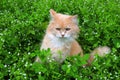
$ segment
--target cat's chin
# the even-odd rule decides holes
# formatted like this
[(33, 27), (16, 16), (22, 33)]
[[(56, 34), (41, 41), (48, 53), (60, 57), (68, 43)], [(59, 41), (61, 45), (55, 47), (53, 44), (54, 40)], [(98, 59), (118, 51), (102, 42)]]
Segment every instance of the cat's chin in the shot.
[(71, 36), (63, 36), (65, 37), (59, 36), (55, 36), (58, 38), (63, 39), (68, 39), (73, 37)]
[(50, 35), (46, 35), (51, 39), (56, 39), (62, 41), (60, 40), (64, 41), (62, 40), (67, 41), (73, 41), (75, 39), (71, 36), (65, 36), (63, 37), (51, 34), (48, 34)]
[(68, 40), (68, 38), (64, 37), (63, 39), (63, 37), (59, 37), (60, 40)]
[(58, 37), (59, 40), (66, 41), (73, 41), (74, 39), (70, 37)]
[(69, 39), (71, 37), (57, 37), (60, 39)]

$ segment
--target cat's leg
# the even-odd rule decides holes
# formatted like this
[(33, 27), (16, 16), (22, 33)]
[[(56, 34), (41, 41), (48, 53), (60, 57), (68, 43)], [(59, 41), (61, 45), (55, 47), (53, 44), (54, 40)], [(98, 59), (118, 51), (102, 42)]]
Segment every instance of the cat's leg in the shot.
[(79, 42), (75, 41), (72, 43), (70, 55), (72, 56), (74, 55), (81, 54), (79, 55), (83, 56), (83, 51), (81, 47), (78, 43)]

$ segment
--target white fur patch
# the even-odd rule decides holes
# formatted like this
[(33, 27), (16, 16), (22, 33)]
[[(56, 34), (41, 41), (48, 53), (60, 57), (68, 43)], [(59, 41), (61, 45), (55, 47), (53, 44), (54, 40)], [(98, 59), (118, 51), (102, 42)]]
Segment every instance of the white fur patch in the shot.
[(48, 37), (50, 38), (53, 45), (53, 47), (58, 47), (58, 48), (71, 43), (72, 40), (73, 42), (73, 39), (72, 38), (68, 38), (64, 37), (65, 38), (59, 37), (57, 37), (51, 34), (51, 36), (49, 33)]

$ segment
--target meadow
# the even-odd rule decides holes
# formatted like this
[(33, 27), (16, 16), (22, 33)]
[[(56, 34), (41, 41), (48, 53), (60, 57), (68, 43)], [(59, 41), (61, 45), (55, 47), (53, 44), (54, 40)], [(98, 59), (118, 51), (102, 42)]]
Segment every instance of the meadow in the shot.
[[(74, 80), (120, 80), (120, 0), (0, 0), (0, 80)], [(80, 56), (68, 57), (62, 64), (58, 64), (54, 61), (46, 62), (46, 58), (49, 54), (51, 50), (44, 51), (40, 51), (40, 46), (48, 24), (49, 24), (50, 17), (49, 10), (53, 9), (58, 12), (66, 14), (74, 15), (78, 14), (80, 32), (79, 37), (77, 40), (81, 45), (84, 51), (85, 56), (81, 59)], [(95, 48), (99, 46), (105, 46), (105, 45), (109, 46), (111, 49), (111, 53), (102, 58), (96, 55), (96, 58), (90, 67), (83, 68), (82, 65), (86, 63), (86, 61), (88, 58), (91, 51)], [(41, 58), (43, 62), (44, 63), (40, 64), (34, 61), (36, 56), (42, 57)]]

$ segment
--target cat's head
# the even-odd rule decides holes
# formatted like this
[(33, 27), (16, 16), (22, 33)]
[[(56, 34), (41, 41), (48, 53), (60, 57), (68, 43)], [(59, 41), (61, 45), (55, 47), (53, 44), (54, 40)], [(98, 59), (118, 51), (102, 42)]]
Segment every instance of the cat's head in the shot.
[(56, 12), (52, 9), (50, 10), (51, 20), (47, 29), (47, 34), (49, 34), (58, 38), (70, 39), (70, 38), (74, 39), (77, 38), (78, 32), (79, 34), (79, 29), (78, 24), (77, 15), (72, 16), (70, 15), (61, 14)]

